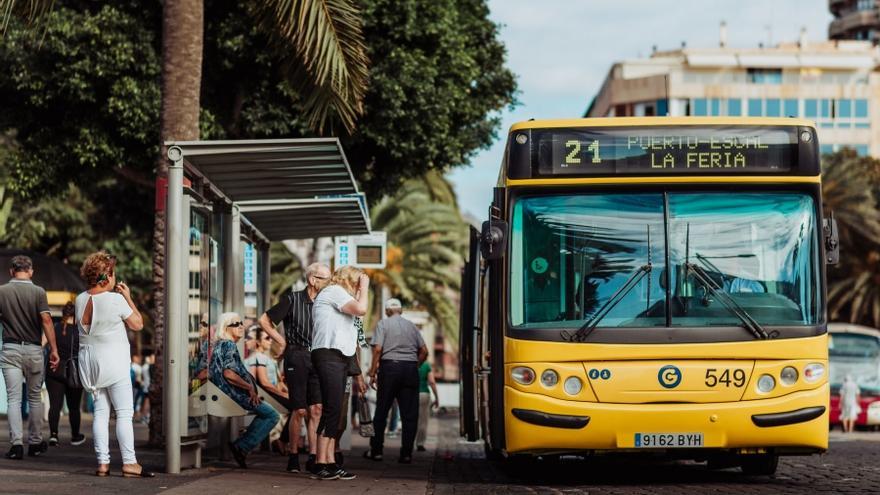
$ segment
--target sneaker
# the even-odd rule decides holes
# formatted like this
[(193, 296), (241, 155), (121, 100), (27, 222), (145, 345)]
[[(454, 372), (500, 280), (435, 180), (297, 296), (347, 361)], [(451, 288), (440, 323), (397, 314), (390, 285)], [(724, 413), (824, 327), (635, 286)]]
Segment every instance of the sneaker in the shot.
[(287, 466), (286, 471), (290, 473), (300, 473), (300, 466), (299, 459), (298, 455), (288, 455), (288, 462)]
[(5, 455), (6, 459), (20, 460), (24, 458), (23, 445), (13, 445), (10, 449)]
[(328, 466), (322, 465), (320, 470), (316, 473), (309, 477), (312, 479), (323, 480), (335, 480), (339, 478), (338, 469), (331, 471)]
[(48, 450), (48, 446), (47, 442), (43, 441), (38, 444), (33, 444), (28, 446), (28, 456), (36, 457), (41, 455)]
[(425, 452), (426, 450), (425, 446), (423, 445), (418, 445), (417, 447), (417, 451), (420, 452)]
[[(71, 445), (76, 446), (83, 444), (86, 440), (86, 436), (83, 434), (79, 434), (74, 436), (71, 438)], [(50, 438), (50, 442), (51, 444), (51, 440)]]
[(237, 464), (243, 469), (247, 469), (246, 458), (246, 453), (244, 452), (233, 443), (229, 441), (228, 445)]
[(337, 479), (342, 480), (352, 480), (356, 478), (356, 475), (350, 473), (341, 468), (337, 468), (335, 472), (336, 476), (337, 474)]
[(398, 463), (403, 464), (412, 464), (412, 457), (410, 456), (400, 456), (398, 459)]
[(316, 474), (322, 469), (316, 462), (316, 455), (310, 454), (306, 462), (305, 467), (306, 471), (312, 474)]
[(363, 457), (374, 461), (382, 461), (383, 457), (384, 456), (380, 453), (375, 453), (371, 450), (369, 450), (364, 452)]
[(51, 433), (48, 442), (49, 447), (53, 447), (57, 446), (59, 442), (58, 435), (57, 433)]

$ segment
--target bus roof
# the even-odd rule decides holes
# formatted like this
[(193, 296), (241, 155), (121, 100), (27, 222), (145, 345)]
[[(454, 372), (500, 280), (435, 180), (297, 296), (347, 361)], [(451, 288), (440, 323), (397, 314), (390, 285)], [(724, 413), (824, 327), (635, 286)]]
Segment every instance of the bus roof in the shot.
[(815, 128), (815, 123), (809, 119), (789, 118), (755, 117), (611, 117), (603, 118), (549, 119), (524, 121), (513, 124), (508, 132), (529, 129), (579, 127), (615, 127), (638, 126), (656, 126), (661, 127), (687, 125), (735, 125), (758, 126), (798, 126)]

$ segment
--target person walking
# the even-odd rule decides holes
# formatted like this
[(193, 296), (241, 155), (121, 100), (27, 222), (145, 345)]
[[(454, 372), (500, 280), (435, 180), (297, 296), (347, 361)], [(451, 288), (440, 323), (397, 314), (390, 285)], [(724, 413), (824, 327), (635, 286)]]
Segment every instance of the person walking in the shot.
[[(74, 368), (77, 375), (74, 382), (65, 374), (74, 370), (70, 368), (59, 366), (56, 372), (47, 366), (45, 382), (50, 404), (48, 417), (50, 429), (49, 446), (56, 446), (59, 442), (59, 423), (61, 410), (66, 400), (71, 431), (71, 445), (78, 446), (85, 442), (86, 438), (80, 431), (80, 406), (83, 390), (82, 386), (71, 386), (71, 383), (78, 384), (78, 363)], [(70, 300), (62, 309), (62, 318), (54, 327), (56, 341), (62, 364), (72, 359), (76, 364), (78, 360), (79, 339), (78, 331), (75, 325), (75, 304)]]
[[(315, 299), (313, 308), (314, 328), (311, 357), (320, 383), (322, 402), (322, 412), (318, 426), (316, 472), (312, 479), (329, 480), (340, 479), (347, 480), (354, 479), (355, 475), (349, 473), (336, 463), (335, 448), (344, 428), (342, 408), (347, 379), (353, 368), (350, 361), (356, 356), (358, 332), (354, 317), (366, 315), (368, 297), (369, 277), (360, 270), (351, 266), (343, 266), (334, 273), (328, 286), (321, 291)], [(364, 394), (367, 388), (358, 368), (356, 377), (357, 393)]]
[(0, 323), (3, 329), (3, 343), (0, 352), (0, 365), (5, 383), (7, 396), (7, 418), (11, 448), (4, 456), (9, 459), (21, 460), (24, 456), (23, 443), (22, 408), (23, 382), (26, 390), (27, 400), (30, 409), (28, 417), (28, 456), (39, 456), (47, 451), (48, 445), (42, 438), (42, 419), (41, 392), (44, 376), (44, 359), (41, 341), (41, 334), (45, 336), (49, 346), (49, 369), (57, 370), (60, 360), (45, 290), (32, 282), (34, 270), (32, 260), (26, 256), (20, 255), (12, 258), (10, 270), (11, 280), (0, 287)]
[[(430, 414), (431, 407), (436, 408), (439, 406), (439, 398), (437, 390), (435, 377), (430, 363), (423, 361), (419, 367), (419, 406), (418, 429), (416, 440), (416, 447), (417, 451), (422, 452), (426, 451), (425, 445), (427, 434), (427, 430), (428, 418)], [(433, 391), (433, 403), (431, 400), (431, 391)]]
[(80, 347), (78, 363), (82, 384), (94, 397), (93, 435), (98, 465), (96, 475), (102, 477), (109, 476), (110, 469), (109, 432), (110, 408), (114, 408), (116, 415), (116, 434), (123, 461), (122, 472), (124, 477), (154, 477), (153, 473), (145, 470), (136, 460), (133, 425), (134, 399), (131, 376), (130, 346), (126, 330), (139, 331), (143, 329), (143, 318), (132, 299), (129, 287), (116, 279), (117, 258), (102, 250), (89, 255), (82, 265), (81, 275), (89, 288), (77, 296), (75, 314), (78, 327)]
[(373, 342), (373, 358), (369, 373), (370, 385), (377, 389), (377, 403), (373, 421), (376, 434), (370, 439), (370, 448), (363, 456), (373, 460), (382, 460), (383, 454), (384, 434), (388, 412), (396, 399), (402, 420), (402, 439), (398, 462), (408, 464), (412, 462), (412, 455), (419, 418), (419, 384), (418, 365), (427, 359), (427, 347), (417, 327), (410, 321), (402, 317), (402, 304), (398, 299), (392, 298), (385, 303), (386, 318), (378, 323), (374, 332)]
[[(305, 468), (312, 473), (316, 473), (317, 435), (316, 431), (322, 414), (322, 404), (321, 387), (311, 357), (314, 328), (313, 308), (315, 299), (320, 291), (330, 283), (331, 272), (327, 264), (313, 263), (305, 269), (306, 284), (305, 290), (291, 291), (281, 297), (278, 303), (258, 318), (259, 326), (274, 340), (284, 347), (284, 379), (289, 391), (292, 410), (288, 433), (290, 444), (287, 471), (293, 473), (300, 472), (299, 452), (301, 445), (301, 435), (302, 421), (307, 418), (307, 432), (309, 447), (309, 454)], [(275, 330), (275, 326), (283, 322), (285, 333), (283, 337)]]
[(279, 414), (268, 404), (262, 401), (258, 393), (257, 385), (241, 358), (236, 343), (243, 337), (245, 330), (241, 317), (237, 313), (229, 312), (221, 314), (216, 329), (215, 341), (209, 364), (209, 379), (240, 406), (256, 416), (247, 429), (235, 442), (230, 442), (229, 446), (236, 462), (243, 469), (247, 468), (246, 460), (248, 453), (267, 437), (279, 419)]
[(856, 421), (861, 412), (860, 401), (860, 389), (850, 374), (847, 374), (840, 389), (840, 404), (841, 408), (840, 417), (842, 423), (843, 431), (846, 433), (852, 432)]

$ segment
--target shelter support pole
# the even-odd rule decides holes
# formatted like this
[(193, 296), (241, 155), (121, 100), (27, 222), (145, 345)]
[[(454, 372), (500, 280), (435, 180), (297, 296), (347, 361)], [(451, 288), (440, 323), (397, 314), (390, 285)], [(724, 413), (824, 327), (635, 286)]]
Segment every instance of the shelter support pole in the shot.
[(244, 282), (243, 278), (244, 262), (241, 235), (241, 214), (238, 206), (233, 204), (229, 212), (223, 214), (224, 255), (224, 303), (225, 311), (235, 312), (243, 317), (244, 303)]
[(179, 358), (181, 354), (180, 336), (184, 329), (180, 326), (183, 319), (183, 303), (188, 295), (179, 275), (185, 268), (184, 253), (181, 248), (183, 240), (182, 224), (183, 220), (183, 152), (179, 147), (173, 146), (168, 149), (168, 157), (172, 163), (168, 170), (168, 181), (166, 219), (166, 244), (165, 289), (166, 301), (164, 345), (165, 349), (163, 395), (163, 423), (166, 447), (166, 472), (173, 474), (181, 473), (181, 428), (180, 419), (182, 399), (181, 400), (180, 376), (185, 370), (181, 365)]

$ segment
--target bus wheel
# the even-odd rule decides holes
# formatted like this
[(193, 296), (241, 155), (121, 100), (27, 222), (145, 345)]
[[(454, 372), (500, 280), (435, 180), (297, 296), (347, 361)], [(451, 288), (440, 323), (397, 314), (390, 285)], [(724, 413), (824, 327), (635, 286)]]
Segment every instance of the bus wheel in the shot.
[(743, 472), (748, 475), (772, 475), (776, 472), (778, 464), (778, 455), (768, 454), (761, 454), (759, 455), (746, 455), (742, 456), (740, 466)]

